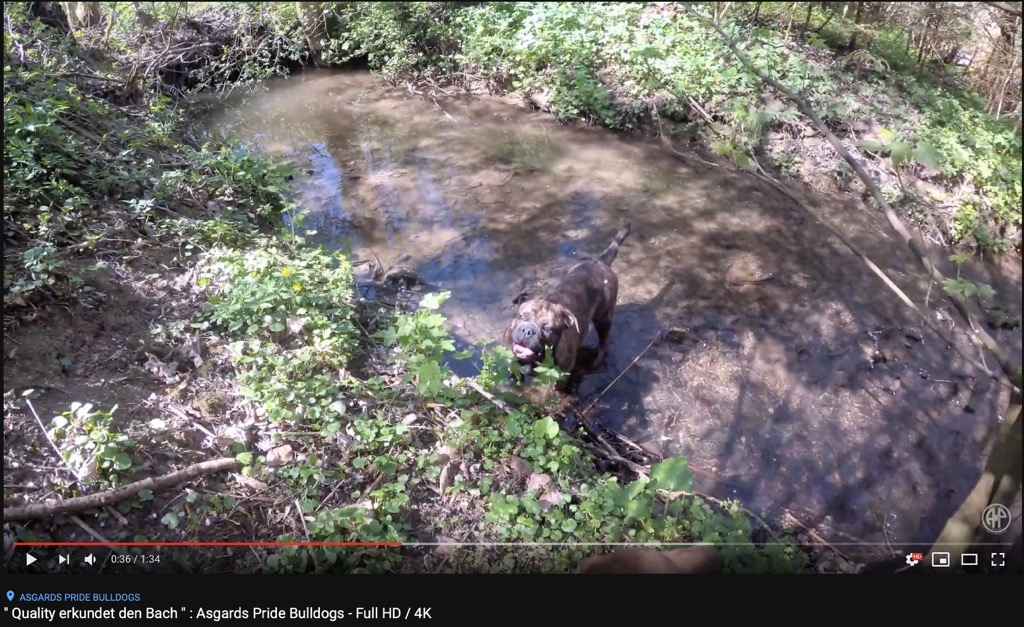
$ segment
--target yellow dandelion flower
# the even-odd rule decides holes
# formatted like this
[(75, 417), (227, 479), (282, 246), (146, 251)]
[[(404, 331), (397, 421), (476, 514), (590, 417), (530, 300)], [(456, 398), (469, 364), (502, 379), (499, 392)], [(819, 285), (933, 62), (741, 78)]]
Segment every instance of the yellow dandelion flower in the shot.
[(302, 287), (300, 283), (299, 282), (295, 282), (294, 284), (293, 282), (292, 289), (297, 292), (301, 291)]
[(294, 272), (294, 270), (293, 269), (289, 267), (285, 267), (281, 272), (282, 276), (287, 277), (291, 276)]

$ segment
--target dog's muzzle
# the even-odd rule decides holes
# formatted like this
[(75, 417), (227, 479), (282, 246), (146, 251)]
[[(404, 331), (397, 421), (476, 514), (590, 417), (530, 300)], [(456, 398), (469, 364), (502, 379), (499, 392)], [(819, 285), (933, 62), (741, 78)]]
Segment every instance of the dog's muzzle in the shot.
[(542, 361), (544, 348), (542, 341), (541, 330), (537, 324), (523, 322), (516, 325), (511, 333), (512, 345), (512, 351), (516, 358), (523, 362), (537, 362)]

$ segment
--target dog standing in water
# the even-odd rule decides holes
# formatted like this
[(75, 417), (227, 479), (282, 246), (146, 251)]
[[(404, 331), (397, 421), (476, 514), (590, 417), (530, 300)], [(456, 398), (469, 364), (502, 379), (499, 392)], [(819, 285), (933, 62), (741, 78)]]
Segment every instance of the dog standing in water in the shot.
[(550, 349), (556, 366), (569, 376), (558, 383), (559, 392), (572, 392), (581, 374), (577, 356), (592, 323), (599, 337), (598, 353), (593, 363), (598, 364), (604, 359), (609, 341), (618, 292), (618, 278), (612, 267), (621, 246), (632, 228), (627, 222), (608, 247), (598, 258), (581, 262), (573, 266), (562, 280), (553, 290), (542, 296), (535, 296), (523, 291), (513, 302), (517, 307), (516, 316), (505, 331), (504, 340), (515, 356), (523, 374), (530, 374), (535, 366), (543, 362)]

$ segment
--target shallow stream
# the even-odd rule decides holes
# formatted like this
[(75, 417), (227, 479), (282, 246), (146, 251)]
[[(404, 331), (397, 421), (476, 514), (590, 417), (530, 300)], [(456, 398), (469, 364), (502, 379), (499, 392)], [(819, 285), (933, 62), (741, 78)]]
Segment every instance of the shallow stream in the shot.
[[(524, 284), (549, 283), (580, 257), (600, 253), (626, 219), (634, 227), (616, 262), (621, 288), (607, 365), (584, 379), (580, 392), (584, 406), (599, 397), (590, 414), (657, 454), (687, 456), (695, 470), (698, 489), (721, 498), (737, 497), (772, 516), (788, 513), (836, 545), (852, 544), (881, 553), (930, 540), (974, 483), (1006, 398), (931, 332), (916, 325), (896, 299), (835, 237), (777, 192), (743, 173), (671, 156), (658, 141), (626, 139), (603, 129), (556, 125), (549, 115), (495, 100), (463, 96), (426, 100), (358, 73), (312, 72), (271, 84), (265, 93), (230, 99), (204, 123), (207, 130), (258, 143), (261, 150), (291, 158), (304, 169), (295, 186), (317, 240), (388, 268), (405, 265), (425, 280), (427, 290), (452, 292), (443, 312), (460, 343), (497, 337), (511, 315), (510, 301)], [(840, 201), (821, 209), (909, 291), (923, 301), (917, 264), (871, 211)], [(1010, 294), (1008, 308), (1020, 312), (1020, 279), (996, 274), (986, 278)], [(1019, 351), (1020, 331), (1007, 331), (1004, 337)], [(473, 363), (462, 363), (455, 370), (473, 375)], [(665, 341), (653, 341), (659, 332), (673, 329)]]

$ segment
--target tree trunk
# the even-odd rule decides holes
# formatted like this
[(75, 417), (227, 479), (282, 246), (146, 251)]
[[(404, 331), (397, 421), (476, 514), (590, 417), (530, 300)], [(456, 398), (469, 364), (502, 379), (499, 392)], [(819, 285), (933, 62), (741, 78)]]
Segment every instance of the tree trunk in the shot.
[(861, 23), (864, 2), (857, 2), (854, 18), (854, 27), (848, 45), (848, 51), (852, 52), (856, 49), (857, 41), (858, 28)]
[(136, 19), (140, 27), (144, 29), (148, 29), (155, 25), (156, 21), (154, 17), (142, 9), (140, 2), (132, 2), (133, 7)]
[(1002, 114), (1005, 98), (1010, 84), (1017, 70), (1017, 65), (1019, 61), (1019, 57), (1013, 54), (1010, 68), (1007, 70), (1006, 77), (1002, 84), (1001, 88), (998, 95), (998, 103), (996, 107), (995, 114), (998, 118)]
[(926, 51), (929, 47), (931, 35), (936, 28), (939, 20), (936, 5), (934, 2), (927, 3), (928, 13), (925, 22), (925, 28), (920, 43), (916, 62), (919, 72), (923, 69), (923, 63)]
[(303, 27), (305, 37), (313, 53), (314, 61), (319, 65), (323, 48), (321, 41), (328, 38), (322, 2), (295, 2), (299, 19)]
[(103, 18), (99, 2), (66, 2), (69, 23), (72, 28), (92, 28), (102, 24)]
[(788, 20), (785, 35), (784, 37), (787, 42), (789, 39), (793, 24), (795, 12), (796, 12), (800, 3), (793, 3), (790, 8), (788, 12)]
[(46, 25), (54, 28), (60, 33), (64, 35), (70, 35), (70, 28), (67, 15), (64, 10), (58, 2), (28, 2), (27, 12), (30, 17), (38, 19)]

